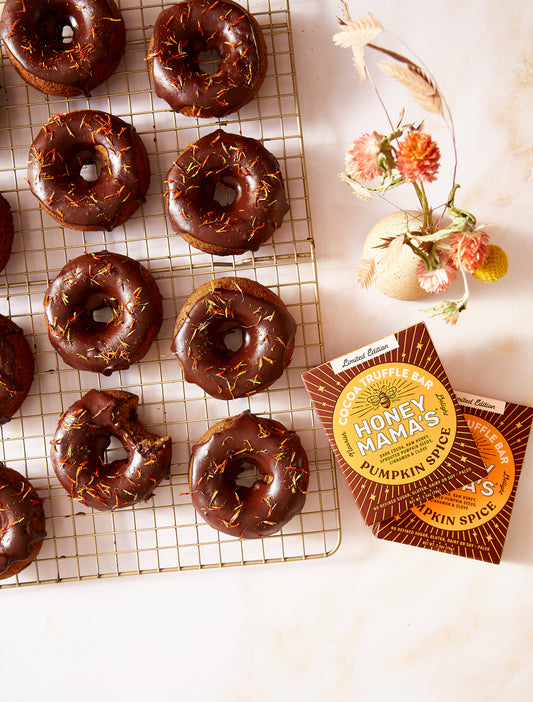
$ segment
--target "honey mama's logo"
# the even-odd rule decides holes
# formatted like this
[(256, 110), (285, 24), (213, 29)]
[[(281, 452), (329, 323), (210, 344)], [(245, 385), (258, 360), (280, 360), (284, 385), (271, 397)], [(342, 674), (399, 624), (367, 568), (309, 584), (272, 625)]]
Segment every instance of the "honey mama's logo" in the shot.
[(348, 383), (341, 393), (335, 406), (333, 428), (338, 449), (348, 465), (361, 475), (373, 481), (384, 484), (403, 484), (422, 479), (443, 463), (454, 443), (456, 426), (454, 402), (446, 389), (437, 378), (416, 366), (399, 363), (381, 364), (362, 372)]

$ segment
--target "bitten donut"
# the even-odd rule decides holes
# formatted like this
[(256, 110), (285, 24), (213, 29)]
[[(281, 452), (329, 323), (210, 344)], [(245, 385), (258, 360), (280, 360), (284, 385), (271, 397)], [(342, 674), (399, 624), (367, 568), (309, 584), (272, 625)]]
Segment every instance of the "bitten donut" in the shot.
[(113, 0), (6, 0), (0, 22), (0, 34), (12, 65), (25, 81), (43, 93), (61, 96), (89, 95), (91, 91), (109, 77), (116, 69), (123, 55), (125, 46), (125, 29), (122, 17)]
[[(185, 0), (164, 9), (157, 18), (150, 44), (148, 58), (156, 95), (165, 100), (174, 111), (190, 116), (205, 117), (220, 117), (237, 110), (254, 98), (261, 86), (267, 70), (266, 47), (262, 31), (255, 18), (237, 3), (217, 0)], [(212, 51), (219, 57), (218, 67), (213, 74), (202, 71), (199, 61), (201, 53)]]
[[(285, 194), (283, 180), (277, 160), (259, 141), (236, 134), (230, 134), (218, 129), (188, 146), (180, 155), (168, 172), (166, 196), (168, 214), (172, 228), (194, 247), (211, 254), (220, 255), (240, 254), (246, 251), (255, 251), (267, 240), (280, 225), (289, 207)], [(217, 186), (224, 186), (234, 193), (234, 200), (228, 204), (221, 204), (215, 197)]]
[(30, 389), (34, 378), (35, 364), (34, 355), (29, 343), (20, 327), (8, 317), (0, 315), (0, 424), (7, 423), (18, 410), (24, 401)]
[[(52, 442), (51, 461), (58, 480), (72, 498), (91, 508), (103, 511), (126, 507), (148, 499), (159, 484), (169, 474), (171, 459), (172, 443), (169, 436), (162, 436), (149, 432), (137, 416), (138, 397), (132, 393), (116, 390), (91, 390), (78, 401), (72, 404), (61, 417)], [(113, 435), (119, 440), (127, 454), (126, 458), (105, 463), (105, 451)]]
[[(229, 277), (214, 280), (206, 283), (195, 290), (182, 306), (177, 318), (171, 347), (182, 368), (185, 380), (198, 385), (206, 392), (216, 398), (226, 400), (249, 395), (265, 389), (279, 378), (290, 362), (293, 353), (296, 329), (296, 322), (281, 299), (269, 289), (250, 279)], [(227, 344), (230, 335), (238, 341), (237, 348), (230, 348), (236, 344)]]
[(4, 269), (11, 255), (14, 236), (14, 228), (13, 217), (9, 203), (0, 192), (0, 272)]
[[(28, 182), (31, 190), (46, 211), (62, 225), (79, 230), (110, 230), (127, 221), (144, 201), (150, 179), (150, 165), (144, 144), (132, 125), (115, 116), (96, 110), (84, 110), (56, 115), (40, 130), (30, 149), (28, 165)], [(87, 173), (91, 165), (94, 173)]]
[[(222, 532), (240, 538), (256, 538), (269, 535), (278, 531), (304, 507), (308, 485), (309, 473), (307, 456), (296, 433), (288, 430), (280, 423), (271, 419), (261, 418), (247, 411), (240, 415), (221, 421), (208, 430), (193, 448), (189, 466), (189, 484), (193, 505), (209, 525)], [(257, 478), (251, 486), (239, 484), (239, 474), (251, 468), (256, 468)]]
[(14, 576), (23, 570), (37, 557), (46, 534), (45, 527), (45, 516), (42, 502), (31, 483), (17, 471), (7, 467), (0, 462), (0, 580)]
[[(44, 302), (46, 323), (50, 341), (66, 363), (74, 368), (110, 375), (113, 371), (126, 369), (145, 355), (158, 334), (162, 321), (162, 298), (156, 283), (149, 271), (140, 262), (120, 254), (102, 251), (94, 253), (85, 254), (67, 263), (49, 287)], [(106, 321), (95, 319), (94, 312), (105, 308), (111, 317)]]

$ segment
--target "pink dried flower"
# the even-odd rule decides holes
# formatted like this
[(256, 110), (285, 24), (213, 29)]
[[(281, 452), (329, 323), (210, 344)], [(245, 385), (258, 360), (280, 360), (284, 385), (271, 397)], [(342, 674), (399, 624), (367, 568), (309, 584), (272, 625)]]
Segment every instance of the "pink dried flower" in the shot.
[(460, 314), (460, 310), (456, 307), (457, 308), (452, 309), (447, 312), (444, 312), (442, 315), (444, 322), (453, 326), (457, 323)]
[(481, 230), (477, 230), (472, 232), (457, 232), (451, 235), (449, 239), (450, 249), (450, 257), (453, 264), (458, 269), (462, 266), (466, 271), (473, 272), (479, 268), (485, 261), (489, 253), (490, 239), (487, 233)]
[(397, 167), (403, 179), (409, 182), (421, 181), (430, 182), (434, 181), (439, 168), (440, 154), (439, 148), (429, 135), (415, 130), (407, 133), (403, 141), (399, 144), (396, 162)]
[(371, 134), (364, 134), (352, 143), (345, 157), (346, 172), (352, 178), (365, 181), (369, 181), (384, 173), (378, 164), (378, 157), (380, 153), (382, 136), (375, 131)]
[(447, 253), (442, 252), (438, 252), (441, 266), (435, 269), (429, 270), (423, 260), (419, 261), (416, 268), (416, 273), (420, 286), (426, 291), (433, 294), (439, 293), (447, 289), (455, 279), (457, 274), (457, 270), (453, 266)]

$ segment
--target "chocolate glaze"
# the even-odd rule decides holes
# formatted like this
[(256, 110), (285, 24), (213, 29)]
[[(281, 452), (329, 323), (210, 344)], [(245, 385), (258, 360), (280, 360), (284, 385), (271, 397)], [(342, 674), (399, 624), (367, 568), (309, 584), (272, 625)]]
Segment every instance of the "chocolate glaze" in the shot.
[[(176, 355), (182, 367), (185, 380), (196, 384), (213, 397), (226, 400), (253, 394), (264, 389), (280, 377), (292, 357), (296, 327), (295, 321), (279, 297), (262, 285), (244, 278), (222, 278), (206, 283), (195, 291), (184, 304), (176, 322), (171, 349)], [(242, 336), (242, 345), (236, 350), (230, 350), (223, 341), (227, 333), (238, 330)]]
[[(133, 126), (112, 115), (97, 110), (82, 110), (54, 116), (39, 132), (30, 149), (28, 167), (28, 184), (47, 212), (63, 225), (78, 229), (95, 230), (110, 230), (127, 220), (144, 201), (150, 178), (149, 160), (144, 146)], [(82, 167), (90, 162), (98, 163), (100, 170), (98, 178), (90, 183), (82, 175)]]
[[(137, 417), (138, 397), (132, 393), (116, 390), (91, 390), (78, 401), (72, 404), (60, 419), (52, 444), (51, 462), (59, 481), (72, 498), (81, 502), (87, 506), (99, 510), (113, 510), (147, 500), (158, 485), (169, 474), (172, 446), (171, 438), (150, 433)], [(127, 453), (127, 458), (104, 463), (104, 453), (110, 442), (110, 436), (118, 437)]]
[(7, 317), (0, 315), (0, 424), (6, 423), (20, 407), (24, 401), (29, 391), (34, 378), (35, 362), (32, 350), (20, 327)]
[(13, 218), (10, 206), (8, 202), (0, 192), (0, 271), (4, 269), (10, 257), (11, 253), (14, 235), (14, 227)]
[[(67, 263), (49, 287), (44, 302), (46, 321), (50, 341), (66, 363), (75, 368), (109, 375), (114, 371), (127, 368), (146, 354), (159, 331), (162, 321), (162, 299), (156, 283), (149, 271), (137, 261), (120, 254), (102, 251), (95, 253), (85, 254)], [(94, 321), (93, 310), (109, 307), (113, 315), (108, 322)]]
[[(119, 64), (125, 48), (125, 29), (121, 14), (112, 0), (6, 0), (0, 23), (0, 34), (12, 64), (24, 79), (43, 92), (54, 95), (89, 95), (90, 91), (112, 74)], [(72, 30), (72, 40), (66, 43), (62, 38), (62, 29), (68, 25)]]
[(46, 535), (45, 528), (45, 516), (42, 501), (29, 481), (17, 471), (10, 469), (0, 462), (0, 580), (10, 577), (25, 568), (36, 556)]
[[(238, 110), (256, 95), (264, 79), (267, 67), (266, 48), (262, 32), (256, 20), (242, 7), (234, 2), (214, 0), (187, 0), (166, 8), (160, 14), (155, 23), (148, 56), (156, 95), (165, 100), (174, 111), (197, 117), (219, 117)], [(199, 68), (198, 56), (201, 52), (211, 50), (217, 52), (220, 58), (217, 70), (212, 76)]]
[[(260, 418), (246, 411), (240, 415), (221, 422), (210, 429), (193, 448), (189, 469), (189, 484), (193, 505), (209, 525), (222, 532), (240, 538), (256, 538), (269, 535), (276, 532), (302, 509), (307, 491), (309, 474), (307, 457), (298, 436), (278, 422), (270, 419)], [(258, 477), (251, 486), (239, 485), (237, 479), (240, 473), (251, 467), (256, 467)]]
[[(273, 233), (280, 225), (289, 207), (284, 191), (283, 180), (277, 160), (259, 141), (236, 134), (230, 134), (218, 129), (188, 146), (180, 155), (168, 172), (166, 197), (168, 212), (172, 228), (196, 248), (219, 255), (240, 254), (246, 251), (256, 251)], [(233, 202), (223, 206), (214, 197), (218, 183), (234, 190), (235, 196)]]

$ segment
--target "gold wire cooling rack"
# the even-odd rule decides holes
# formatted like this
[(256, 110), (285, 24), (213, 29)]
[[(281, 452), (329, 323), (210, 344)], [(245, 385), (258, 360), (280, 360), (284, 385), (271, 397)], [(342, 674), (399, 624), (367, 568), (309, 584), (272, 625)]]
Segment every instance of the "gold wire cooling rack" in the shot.
[[(4, 463), (28, 476), (45, 501), (48, 534), (38, 559), (18, 576), (0, 582), (1, 587), (90, 579), (123, 575), (309, 559), (328, 556), (338, 548), (341, 532), (334, 461), (324, 433), (318, 428), (299, 375), (323, 361), (320, 314), (292, 42), (288, 0), (250, 0), (244, 3), (262, 25), (269, 53), (269, 70), (257, 99), (224, 120), (199, 120), (176, 114), (154, 95), (145, 59), (153, 24), (163, 6), (162, 2), (123, 0), (119, 1), (127, 29), (127, 50), (117, 72), (89, 98), (64, 99), (46, 96), (27, 86), (11, 68), (4, 51), (1, 64), (2, 108), (0, 123), (0, 190), (10, 202), (14, 214), (16, 234), (12, 257), (0, 278), (0, 312), (14, 319), (34, 345), (37, 371), (32, 389), (21, 409), (9, 423), (0, 428)], [(272, 240), (255, 253), (220, 259), (195, 250), (168, 229), (163, 199), (165, 175), (180, 149), (219, 126), (262, 140), (280, 162), (290, 202), (290, 212)], [(298, 432), (310, 458), (311, 478), (305, 509), (278, 534), (259, 540), (239, 540), (217, 533), (197, 516), (188, 495), (187, 474), (190, 447), (213, 423), (246, 409), (277, 419)], [(146, 145), (153, 173), (146, 203), (125, 225), (107, 232), (82, 232), (60, 227), (40, 207), (25, 182), (29, 145), (51, 114), (88, 108), (104, 110), (133, 123)], [(292, 363), (281, 379), (266, 392), (229, 402), (208, 398), (197, 386), (185, 383), (170, 344), (175, 318), (184, 300), (199, 285), (222, 274), (253, 278), (277, 291), (298, 322), (298, 334)], [(107, 378), (68, 367), (48, 343), (42, 302), (49, 283), (69, 259), (104, 248), (141, 260), (155, 276), (164, 299), (164, 322), (158, 339), (144, 360)], [(123, 388), (140, 396), (140, 415), (151, 430), (173, 437), (173, 460), (170, 480), (163, 482), (149, 501), (130, 508), (106, 513), (94, 511), (70, 500), (56, 479), (48, 459), (49, 445), (61, 413), (92, 387)]]

